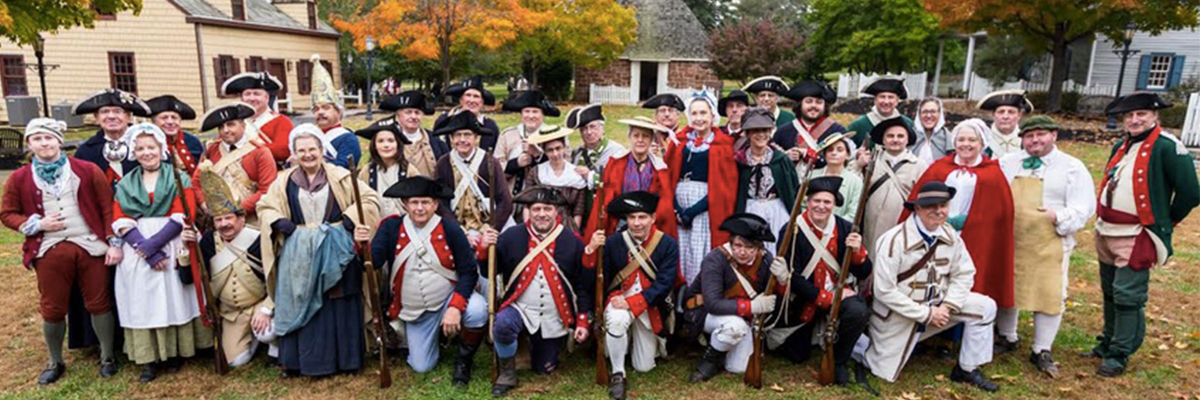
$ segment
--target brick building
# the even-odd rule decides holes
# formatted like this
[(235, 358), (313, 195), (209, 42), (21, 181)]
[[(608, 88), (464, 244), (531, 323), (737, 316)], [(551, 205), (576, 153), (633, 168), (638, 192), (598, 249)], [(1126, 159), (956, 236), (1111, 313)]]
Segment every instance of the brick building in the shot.
[[(682, 0), (617, 0), (622, 4), (636, 9), (636, 18), (638, 22), (637, 41), (629, 46), (619, 59), (601, 69), (575, 68), (575, 102), (637, 103), (664, 91), (683, 92), (707, 87), (719, 90), (723, 83), (706, 65), (709, 61), (707, 49), (708, 41), (707, 34), (695, 16)], [(592, 85), (605, 86), (596, 93), (592, 93)]]

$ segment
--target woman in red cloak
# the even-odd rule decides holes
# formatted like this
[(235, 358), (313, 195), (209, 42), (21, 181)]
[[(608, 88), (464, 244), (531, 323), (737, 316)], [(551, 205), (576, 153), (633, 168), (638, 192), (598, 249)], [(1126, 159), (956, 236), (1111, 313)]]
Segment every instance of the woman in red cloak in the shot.
[[(987, 146), (988, 126), (981, 120), (973, 118), (962, 122), (952, 132), (955, 153), (939, 159), (926, 170), (914, 187), (920, 187), (928, 181), (944, 181), (948, 186), (956, 188), (957, 192), (950, 204), (948, 223), (959, 231), (976, 268), (975, 281), (972, 291), (992, 297), (1000, 308), (1014, 307), (1014, 250), (1013, 199), (1009, 185), (997, 161), (981, 154)], [(901, 221), (907, 218), (910, 212), (906, 210), (901, 216)], [(917, 194), (915, 190), (910, 196), (909, 201), (915, 200)]]

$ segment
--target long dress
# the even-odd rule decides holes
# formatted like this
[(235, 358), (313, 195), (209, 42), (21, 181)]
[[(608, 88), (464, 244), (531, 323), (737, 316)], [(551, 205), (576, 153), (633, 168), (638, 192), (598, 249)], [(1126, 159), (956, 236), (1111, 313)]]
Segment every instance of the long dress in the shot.
[[(756, 214), (767, 220), (773, 233), (781, 232), (787, 223), (799, 187), (799, 178), (791, 162), (782, 151), (768, 149), (763, 159), (753, 159), (750, 148), (739, 152), (734, 156), (738, 164), (738, 195), (735, 211)], [(769, 245), (765, 247), (774, 255), (776, 248)]]
[[(839, 191), (842, 195), (844, 199), (843, 204), (834, 210), (834, 214), (850, 221), (854, 221), (863, 188), (863, 181), (861, 176), (857, 173), (848, 168), (843, 168), (840, 174), (835, 176), (839, 176), (843, 178)], [(813, 170), (811, 178), (816, 178), (829, 175), (827, 171), (828, 166)]]
[[(212, 330), (202, 324), (195, 284), (184, 284), (177, 268), (177, 256), (184, 248), (182, 237), (178, 234), (161, 248), (167, 264), (163, 270), (155, 271), (128, 242), (123, 247), (123, 260), (116, 268), (114, 284), (121, 326), (124, 330), (126, 355), (137, 365), (165, 361), (171, 358), (194, 356), (197, 349), (211, 348), (213, 344)], [(145, 187), (142, 182), (143, 170), (138, 166), (118, 183), (114, 204), (114, 231), (119, 232), (136, 228), (145, 238), (150, 239), (172, 221), (183, 224), (183, 212), (180, 195), (191, 196), (190, 179), (181, 174), (180, 178), (186, 189), (180, 191), (175, 184), (171, 165), (162, 164), (154, 189)]]
[(693, 217), (690, 227), (682, 223), (677, 227), (680, 246), (682, 275), (689, 285), (700, 273), (700, 264), (704, 257), (712, 248), (728, 242), (729, 234), (716, 228), (733, 212), (736, 201), (736, 165), (733, 159), (733, 139), (718, 128), (714, 128), (706, 139), (700, 141), (690, 126), (676, 134), (677, 144), (670, 145), (667, 152), (667, 159), (672, 182), (676, 184), (674, 202), (678, 213), (704, 201), (708, 205)]
[[(960, 233), (976, 268), (975, 281), (972, 291), (992, 298), (1000, 309), (1014, 307), (1014, 203), (1008, 181), (996, 160), (980, 156), (975, 165), (961, 165), (956, 156), (951, 155), (943, 158), (931, 165), (914, 186), (918, 188), (930, 181), (944, 181), (948, 186), (955, 187), (957, 191), (950, 203), (949, 219), (954, 226), (954, 219), (965, 217)], [(901, 214), (900, 221), (908, 217), (911, 212), (907, 210)], [(914, 200), (919, 191), (912, 191), (908, 200)]]
[[(374, 227), (378, 219), (378, 196), (364, 183), (359, 182), (366, 221), (358, 221), (350, 174), (344, 169), (327, 163), (322, 165), (325, 184), (319, 174), (310, 182), (301, 168), (289, 168), (272, 186), (260, 204), (260, 214), (263, 219), (263, 259), (267, 269), (268, 286), (275, 312), (274, 327), (278, 335), (279, 361), (284, 369), (310, 376), (356, 371), (363, 367), (365, 347), (363, 328), (365, 322), (362, 295), (363, 260), (353, 252), (352, 230), (355, 225), (361, 223)], [(274, 223), (286, 218), (296, 225), (296, 230), (286, 237), (274, 230)]]

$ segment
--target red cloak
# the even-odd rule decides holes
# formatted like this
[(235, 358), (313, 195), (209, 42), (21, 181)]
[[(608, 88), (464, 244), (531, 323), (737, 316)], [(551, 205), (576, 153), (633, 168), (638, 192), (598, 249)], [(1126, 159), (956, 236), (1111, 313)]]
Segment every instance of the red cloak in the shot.
[[(599, 215), (602, 208), (623, 192), (623, 186), (628, 158), (633, 156), (627, 151), (624, 155), (613, 157), (607, 162), (602, 175), (602, 191), (598, 191), (586, 223), (587, 228), (583, 238), (588, 243), (599, 225)], [(660, 200), (655, 213), (655, 225), (659, 230), (676, 237), (676, 220), (673, 207), (673, 185), (667, 182), (669, 178), (667, 169), (660, 170), (655, 169), (650, 187), (648, 191), (659, 196)], [(619, 220), (613, 216), (607, 216), (603, 230), (608, 235), (614, 234)]]
[[(734, 212), (737, 194), (738, 170), (734, 157), (734, 140), (719, 127), (713, 127), (711, 133), (715, 136), (708, 151), (708, 194), (711, 241), (710, 246), (715, 248), (727, 242), (730, 234), (718, 228), (724, 220)], [(678, 184), (682, 170), (684, 147), (692, 128), (689, 126), (676, 133), (676, 141), (669, 144), (665, 158), (668, 168), (671, 186)], [(678, 231), (663, 231), (678, 238)], [(668, 203), (673, 205), (673, 195)]]
[[(996, 160), (986, 157), (979, 165), (968, 168), (977, 174), (977, 180), (973, 200), (964, 226), (960, 234), (976, 267), (975, 283), (971, 291), (992, 297), (1000, 308), (1014, 308), (1014, 206), (1012, 194), (1008, 182)], [(949, 174), (960, 167), (954, 163), (954, 156), (950, 155), (934, 162), (918, 180), (913, 188), (918, 188), (930, 181), (945, 181)], [(904, 221), (912, 213), (906, 209), (901, 215), (900, 221)], [(908, 200), (915, 200), (920, 190), (913, 190)]]

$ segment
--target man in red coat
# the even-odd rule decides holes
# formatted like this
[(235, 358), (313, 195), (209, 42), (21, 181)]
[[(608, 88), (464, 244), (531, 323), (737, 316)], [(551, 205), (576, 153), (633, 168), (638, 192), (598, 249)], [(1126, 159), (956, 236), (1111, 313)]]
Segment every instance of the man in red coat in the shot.
[(231, 96), (239, 96), (241, 101), (252, 107), (254, 112), (250, 119), (250, 123), (257, 129), (256, 146), (264, 144), (268, 147), (276, 163), (282, 165), (290, 156), (290, 151), (288, 145), (288, 138), (293, 126), (291, 120), (273, 109), (274, 101), (276, 94), (284, 85), (275, 77), (266, 72), (247, 72), (229, 78), (222, 86), (222, 93)]
[(203, 117), (201, 132), (219, 128), (220, 140), (209, 144), (193, 177), (193, 181), (199, 181), (200, 172), (208, 168), (228, 182), (233, 198), (240, 202), (240, 206), (246, 213), (247, 224), (258, 228), (258, 219), (255, 211), (258, 200), (265, 194), (278, 173), (275, 161), (267, 148), (254, 146), (246, 132), (248, 124), (245, 119), (254, 113), (254, 108), (244, 103), (237, 102), (213, 108)]
[[(630, 149), (622, 153), (615, 154), (607, 163), (603, 171), (602, 182), (589, 214), (584, 237), (591, 238), (600, 226), (600, 211), (622, 193), (634, 191), (646, 191), (657, 194), (660, 198), (673, 199), (673, 185), (668, 183), (669, 175), (666, 163), (662, 161), (661, 157), (651, 152), (651, 146), (660, 134), (670, 134), (669, 129), (657, 124), (648, 118), (639, 116), (632, 119), (623, 119), (618, 122), (629, 126), (629, 137)], [(674, 211), (670, 201), (657, 202), (655, 217), (655, 226), (659, 230), (674, 236), (676, 231)], [(608, 235), (615, 235), (620, 219), (609, 216), (601, 230)]]
[(122, 259), (121, 240), (114, 235), (111, 227), (113, 194), (107, 175), (91, 162), (66, 156), (61, 150), (66, 123), (52, 119), (38, 118), (29, 123), (24, 134), (26, 142), (34, 156), (31, 163), (15, 171), (6, 182), (0, 209), (0, 223), (25, 235), (22, 265), (36, 272), (40, 297), (39, 306), (43, 333), (51, 360), (38, 379), (39, 384), (44, 385), (56, 382), (66, 371), (61, 349), (67, 329), (65, 321), (73, 285), (79, 287), (101, 348), (100, 375), (106, 378), (118, 372), (114, 351), (114, 337), (117, 325), (112, 310), (108, 266), (115, 265)]

